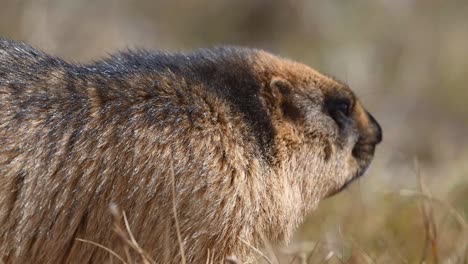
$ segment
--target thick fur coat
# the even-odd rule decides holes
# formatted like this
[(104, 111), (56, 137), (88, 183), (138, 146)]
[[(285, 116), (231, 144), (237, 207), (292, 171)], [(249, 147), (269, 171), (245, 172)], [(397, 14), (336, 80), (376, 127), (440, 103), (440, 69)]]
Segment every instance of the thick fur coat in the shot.
[[(95, 246), (75, 240), (81, 238), (96, 242), (124, 254), (113, 230), (109, 206), (113, 203), (126, 212), (131, 230), (139, 244), (157, 263), (180, 262), (181, 256), (176, 233), (173, 200), (177, 205), (177, 216), (186, 260), (190, 263), (205, 263), (208, 254), (218, 263), (231, 254), (245, 262), (254, 262), (254, 253), (246, 244), (258, 247), (263, 237), (272, 241), (287, 240), (306, 214), (322, 199), (338, 191), (364, 172), (373, 157), (375, 146), (381, 139), (381, 129), (347, 86), (304, 65), (259, 50), (231, 47), (198, 50), (191, 53), (127, 52), (87, 65), (75, 65), (45, 54), (27, 45), (0, 39), (0, 259), (7, 263), (100, 263), (110, 261), (109, 253)], [(176, 194), (174, 198), (171, 191), (173, 178)]]

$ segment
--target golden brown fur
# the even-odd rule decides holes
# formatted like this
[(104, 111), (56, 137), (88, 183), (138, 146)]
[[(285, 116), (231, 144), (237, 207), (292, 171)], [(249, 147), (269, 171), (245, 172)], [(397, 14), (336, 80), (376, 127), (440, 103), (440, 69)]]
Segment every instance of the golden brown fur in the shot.
[(372, 158), (375, 146), (381, 139), (380, 127), (361, 105), (348, 87), (301, 64), (277, 57), (262, 51), (238, 48), (220, 48), (185, 54), (134, 52), (123, 53), (91, 65), (73, 65), (19, 43), (0, 40), (0, 255), (6, 263), (101, 263), (109, 260), (111, 256), (100, 248), (74, 240), (80, 238), (94, 241), (122, 253), (122, 249), (112, 230), (109, 204), (114, 203), (127, 214), (132, 231), (140, 245), (158, 264), (163, 262), (163, 252), (167, 252), (174, 263), (181, 262), (172, 210), (171, 179), (175, 178), (177, 210), (186, 258), (189, 263), (205, 263), (208, 250), (218, 263), (230, 254), (246, 262), (254, 262), (253, 253), (241, 240), (258, 247), (262, 236), (272, 241), (287, 240), (306, 214), (322, 199), (338, 191), (365, 171)]

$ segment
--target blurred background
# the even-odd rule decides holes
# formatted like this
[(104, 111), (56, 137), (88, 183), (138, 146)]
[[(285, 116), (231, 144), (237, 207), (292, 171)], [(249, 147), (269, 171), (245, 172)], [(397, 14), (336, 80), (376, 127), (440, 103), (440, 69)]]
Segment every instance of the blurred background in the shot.
[[(87, 0), (36, 0), (16, 1), (0, 0), (0, 36), (29, 43), (52, 54), (77, 62), (90, 62), (116, 51), (130, 48), (163, 49), (169, 51), (181, 51), (224, 44), (233, 44), (261, 48), (304, 63), (348, 83), (383, 127), (384, 141), (378, 148), (374, 162), (366, 176), (342, 193), (323, 202), (301, 227), (293, 241), (294, 248), (278, 250), (281, 259), (300, 251), (310, 257), (310, 262), (350, 263), (468, 263), (466, 248), (466, 221), (468, 211), (468, 1), (410, 0), (367, 0), (345, 1), (334, 0), (320, 1), (294, 0), (281, 1), (261, 0), (128, 1), (116, 0), (95, 1)], [(418, 176), (422, 178), (426, 187), (425, 194), (433, 200), (424, 204), (421, 198), (408, 190), (420, 191)]]

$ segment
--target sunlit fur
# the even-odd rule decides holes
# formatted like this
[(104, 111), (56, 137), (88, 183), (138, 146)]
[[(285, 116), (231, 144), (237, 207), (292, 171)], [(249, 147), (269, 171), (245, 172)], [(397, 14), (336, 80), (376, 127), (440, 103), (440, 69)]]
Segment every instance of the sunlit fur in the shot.
[[(254, 261), (255, 253), (245, 243), (260, 248), (262, 237), (272, 241), (287, 240), (306, 214), (316, 207), (320, 200), (334, 193), (363, 173), (371, 161), (375, 146), (381, 139), (381, 131), (376, 122), (365, 111), (348, 87), (301, 64), (277, 57), (263, 51), (231, 47), (201, 50), (184, 54), (168, 54), (157, 52), (125, 52), (89, 65), (74, 65), (50, 56), (23, 44), (0, 40), (0, 252), (5, 263), (102, 263), (110, 260), (110, 255), (103, 250), (74, 239), (79, 238), (93, 241), (125, 254), (112, 228), (109, 206), (113, 202), (127, 214), (131, 230), (139, 244), (158, 263), (163, 263), (166, 257), (175, 264), (181, 261), (174, 222), (171, 182), (175, 178), (177, 212), (186, 259), (190, 263), (205, 263), (208, 253), (218, 263), (233, 254), (246, 263)], [(343, 93), (355, 102), (346, 127), (340, 128), (324, 107), (325, 99)]]

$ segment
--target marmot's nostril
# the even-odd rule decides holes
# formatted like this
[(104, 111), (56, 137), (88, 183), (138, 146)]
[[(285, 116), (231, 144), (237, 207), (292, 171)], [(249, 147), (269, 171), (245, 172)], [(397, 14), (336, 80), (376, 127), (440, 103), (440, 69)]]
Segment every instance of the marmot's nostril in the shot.
[(383, 135), (382, 130), (380, 125), (379, 125), (375, 120), (374, 125), (376, 128), (376, 138), (377, 142), (376, 142), (377, 144), (381, 142), (383, 138)]
[(377, 144), (381, 142), (383, 138), (382, 131), (381, 127), (374, 117), (369, 113), (367, 112), (368, 115), (370, 119), (373, 126), (373, 128), (375, 135), (375, 144)]
[(367, 114), (370, 120), (370, 121), (372, 128), (372, 132), (375, 138), (374, 144), (378, 144), (382, 141), (383, 137), (382, 129), (381, 127), (374, 117), (367, 111), (366, 112)]

